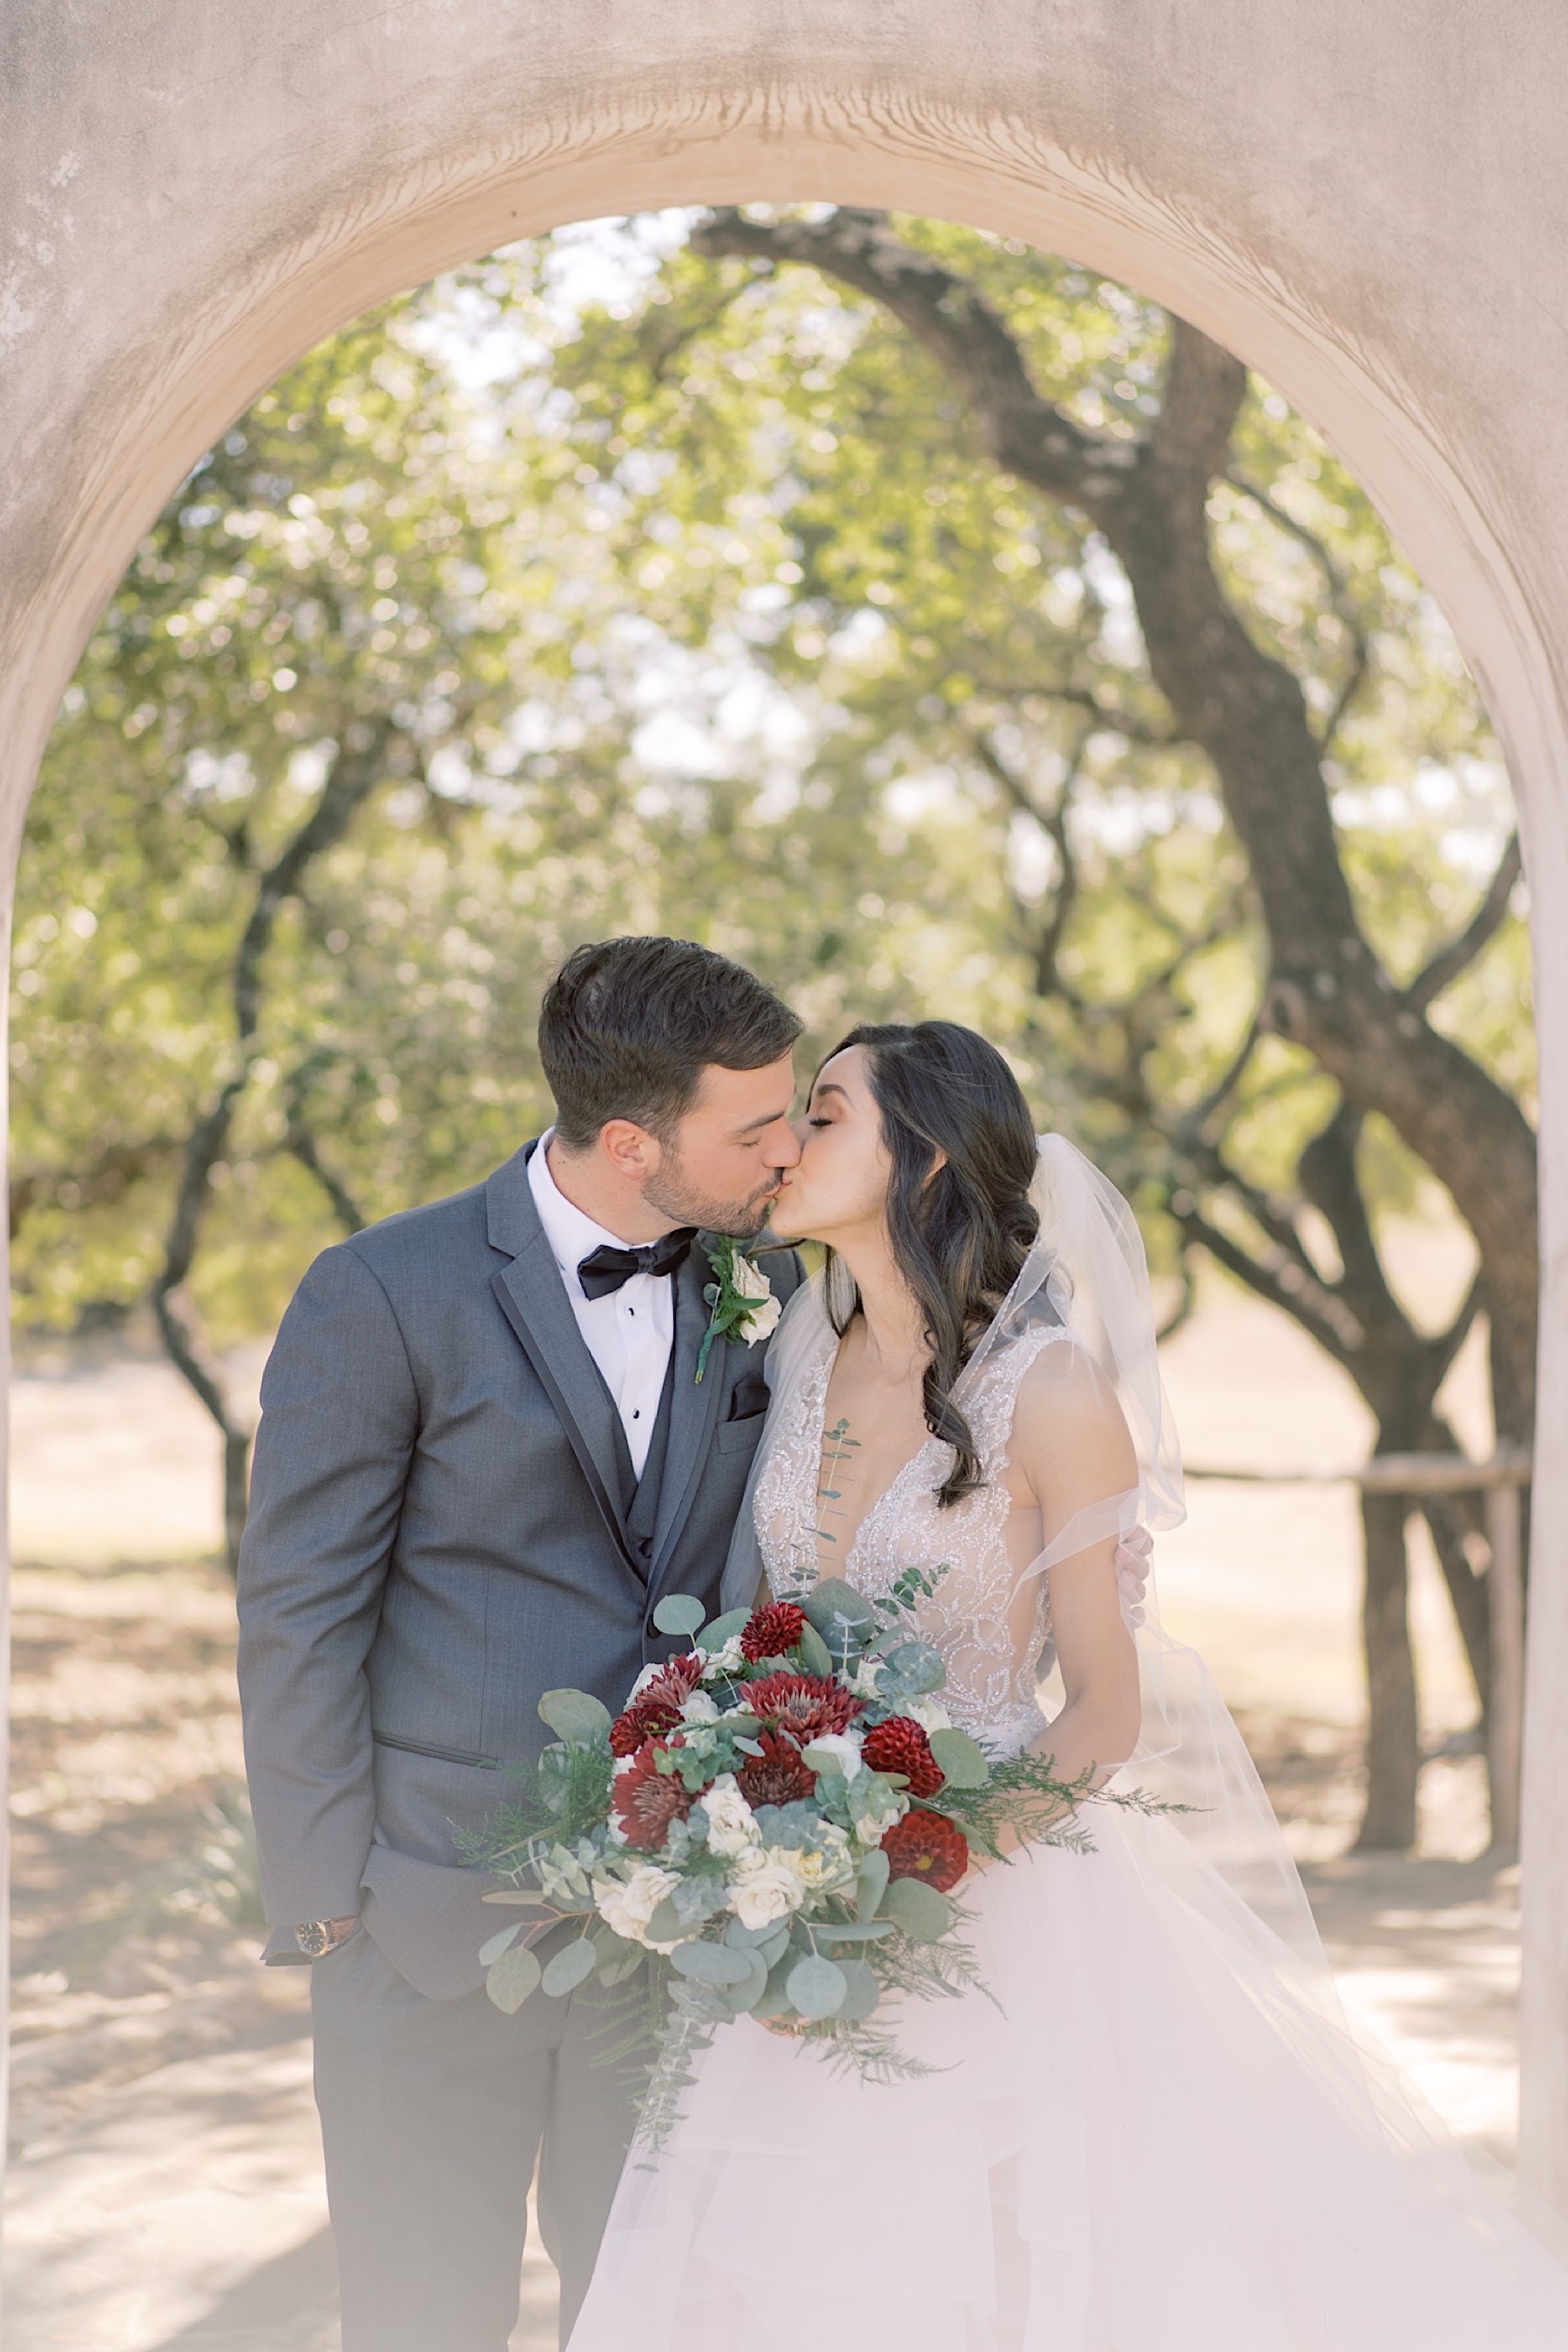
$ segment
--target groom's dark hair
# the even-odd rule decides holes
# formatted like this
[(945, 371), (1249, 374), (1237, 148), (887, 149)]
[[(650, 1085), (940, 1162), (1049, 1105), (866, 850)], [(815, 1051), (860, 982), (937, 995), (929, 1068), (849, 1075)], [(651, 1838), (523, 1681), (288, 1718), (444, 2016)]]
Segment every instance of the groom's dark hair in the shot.
[(697, 943), (661, 937), (627, 937), (578, 947), (561, 968), (544, 996), (539, 1024), (540, 1058), (556, 1105), (556, 1131), (568, 1150), (588, 1149), (607, 1121), (632, 1120), (668, 1143), (695, 1096), (704, 1067), (715, 1065), (738, 1071), (765, 1067), (792, 1050), (804, 1024), (752, 972)]

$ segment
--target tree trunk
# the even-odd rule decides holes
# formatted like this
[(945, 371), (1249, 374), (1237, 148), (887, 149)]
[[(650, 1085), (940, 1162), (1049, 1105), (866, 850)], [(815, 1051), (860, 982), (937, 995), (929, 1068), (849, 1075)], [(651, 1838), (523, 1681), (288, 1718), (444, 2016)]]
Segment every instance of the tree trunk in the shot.
[(1416, 1843), (1416, 1803), (1420, 1755), (1415, 1676), (1408, 1615), (1407, 1504), (1404, 1497), (1364, 1494), (1361, 1505), (1365, 1552), (1365, 1575), (1363, 1618), (1368, 1686), (1367, 1785), (1364, 1812), (1355, 1843), (1356, 1852), (1408, 1851)]
[(247, 1517), (249, 1464), (252, 1442), (250, 1432), (230, 1428), (224, 1434), (224, 1512), (226, 1562), (232, 1575), (237, 1573), (240, 1544)]

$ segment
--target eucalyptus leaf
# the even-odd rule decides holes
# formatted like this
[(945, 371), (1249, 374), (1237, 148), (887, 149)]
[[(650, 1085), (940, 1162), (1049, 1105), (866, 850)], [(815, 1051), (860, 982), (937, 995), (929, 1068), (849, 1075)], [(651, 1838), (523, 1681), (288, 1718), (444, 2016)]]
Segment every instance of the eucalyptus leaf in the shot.
[(801, 1602), (809, 1624), (820, 1634), (834, 1660), (841, 1663), (859, 1654), (879, 1631), (879, 1620), (870, 1604), (842, 1578), (823, 1579)]
[(539, 1700), (537, 1712), (545, 1724), (571, 1747), (591, 1746), (608, 1734), (612, 1718), (607, 1708), (593, 1695), (569, 1687), (546, 1692)]
[(787, 1990), (787, 1980), (796, 1961), (795, 1957), (787, 1952), (777, 1960), (771, 1963), (764, 1992), (756, 2006), (756, 2014), (786, 2020), (796, 2014)]
[(814, 1923), (813, 1933), (817, 1941), (836, 1943), (880, 1940), (894, 1931), (896, 1923), (889, 1917), (858, 1923)]
[(512, 2015), (539, 1986), (542, 1972), (537, 1957), (527, 1945), (517, 1945), (506, 1952), (489, 1967), (486, 1979), (486, 1991), (491, 2002), (505, 2014)]
[(617, 1961), (629, 1956), (643, 1957), (643, 1947), (632, 1940), (622, 1937), (605, 1924), (598, 1923), (591, 1931), (596, 1953), (601, 1963)]
[(826, 1676), (834, 1673), (834, 1660), (826, 1642), (809, 1621), (803, 1628), (798, 1648), (804, 1668), (810, 1673)]
[(522, 1931), (524, 1923), (516, 1922), (492, 1936), (480, 1947), (478, 1956), (479, 1964), (487, 1969), (510, 1948)]
[(744, 1956), (748, 1959), (749, 1970), (747, 1977), (736, 1985), (723, 1989), (722, 1997), (728, 2008), (738, 2016), (754, 2011), (764, 1994), (770, 1971), (758, 1952), (752, 1952)]
[(956, 1790), (975, 1790), (986, 1786), (990, 1778), (990, 1765), (984, 1753), (969, 1735), (956, 1727), (934, 1730), (929, 1737), (931, 1752), (946, 1780)]
[(679, 1916), (671, 1898), (667, 1895), (656, 1907), (648, 1923), (647, 1937), (649, 1943), (673, 1943), (690, 1933), (689, 1926)]
[(747, 1981), (752, 1974), (752, 1956), (711, 1941), (696, 1939), (679, 1945), (671, 1956), (672, 1966), (680, 1974), (700, 1984), (718, 1988), (731, 1987)]
[(724, 1933), (724, 1942), (732, 1948), (743, 1952), (763, 1949), (773, 1940), (777, 1932), (776, 1924), (771, 1922), (759, 1927), (747, 1927), (738, 1918), (731, 1917)]
[(566, 1944), (554, 1953), (542, 1969), (542, 1988), (547, 1995), (561, 1997), (574, 1990), (593, 1972), (598, 1961), (598, 1955), (592, 1938), (581, 1937)]
[(747, 1622), (752, 1612), (748, 1610), (741, 1609), (726, 1612), (701, 1628), (700, 1633), (693, 1637), (696, 1645), (708, 1654), (716, 1652), (730, 1639), (739, 1635)]
[(682, 1594), (669, 1594), (659, 1600), (653, 1612), (653, 1623), (659, 1632), (675, 1636), (693, 1636), (703, 1627), (707, 1613), (703, 1604), (693, 1596)]
[(939, 1689), (945, 1681), (945, 1667), (940, 1654), (931, 1644), (910, 1640), (887, 1652), (883, 1661), (884, 1673), (881, 1694), (885, 1698), (894, 1691), (902, 1697), (921, 1696)]
[(879, 1847), (866, 1853), (859, 1864), (857, 1878), (857, 1913), (861, 1921), (875, 1918), (889, 1884), (890, 1869), (888, 1854)]
[(894, 1881), (888, 1887), (881, 1902), (881, 1916), (893, 1920), (913, 1942), (936, 1942), (947, 1930), (952, 1919), (952, 1908), (944, 1895), (921, 1879), (908, 1878)]
[(479, 1898), (487, 1904), (500, 1906), (516, 1906), (553, 1910), (553, 1906), (542, 1894), (532, 1891), (508, 1887), (488, 1892)]
[(820, 1956), (809, 1955), (795, 1963), (787, 1979), (786, 1989), (791, 2002), (803, 2016), (815, 2020), (824, 2019), (839, 2012), (848, 1993), (848, 1980), (837, 1963)]
[(600, 1963), (595, 1971), (595, 1980), (604, 1989), (610, 1990), (629, 1979), (642, 1965), (645, 1956), (640, 1948), (633, 1947), (624, 1958), (618, 1957)]
[(774, 1927), (760, 1948), (762, 1956), (770, 1970), (776, 1968), (789, 1951), (791, 1941), (791, 1929), (786, 1924)]
[(846, 1980), (847, 1989), (844, 2002), (837, 2014), (847, 2022), (863, 2021), (870, 2016), (879, 2005), (881, 1989), (875, 1972), (865, 1961), (846, 1956), (836, 1963)]

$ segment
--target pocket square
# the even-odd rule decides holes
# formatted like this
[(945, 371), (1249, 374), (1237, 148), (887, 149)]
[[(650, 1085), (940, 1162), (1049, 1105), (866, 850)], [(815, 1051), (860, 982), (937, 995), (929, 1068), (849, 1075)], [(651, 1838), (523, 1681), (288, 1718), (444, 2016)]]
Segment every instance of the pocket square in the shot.
[(730, 1422), (741, 1421), (758, 1416), (765, 1412), (770, 1401), (770, 1391), (766, 1380), (760, 1372), (747, 1371), (738, 1381), (731, 1394), (726, 1419)]

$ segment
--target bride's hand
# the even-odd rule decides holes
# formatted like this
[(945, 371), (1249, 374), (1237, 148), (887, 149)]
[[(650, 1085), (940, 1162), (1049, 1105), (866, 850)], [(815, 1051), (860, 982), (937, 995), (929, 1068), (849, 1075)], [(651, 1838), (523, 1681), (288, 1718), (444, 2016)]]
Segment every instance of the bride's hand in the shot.
[(1014, 1826), (1010, 1823), (1002, 1825), (996, 1839), (997, 1852), (994, 1853), (972, 1847), (970, 1866), (955, 1891), (961, 1891), (981, 1873), (1007, 1859), (1020, 1849), (1026, 1842)]

